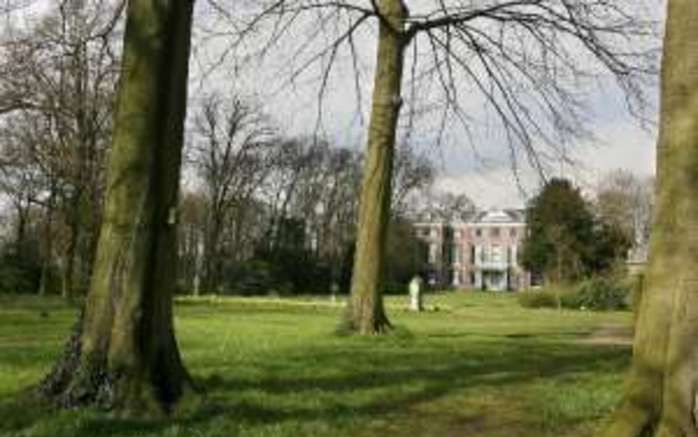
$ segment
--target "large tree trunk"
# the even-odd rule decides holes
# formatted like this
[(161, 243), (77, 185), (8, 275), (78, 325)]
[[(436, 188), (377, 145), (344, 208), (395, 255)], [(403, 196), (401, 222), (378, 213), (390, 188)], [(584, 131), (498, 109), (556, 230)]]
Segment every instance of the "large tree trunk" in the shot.
[(638, 317), (632, 369), (627, 382), (624, 403), (602, 435), (609, 437), (698, 437), (698, 350), (695, 343), (698, 335), (698, 199), (698, 60), (698, 3), (692, 0), (669, 0), (662, 70), (660, 129), (658, 147), (657, 209), (650, 244), (650, 258), (643, 295)]
[(109, 162), (104, 214), (90, 289), (81, 325), (69, 344), (66, 356), (42, 384), (42, 393), (68, 406), (97, 403), (123, 412), (144, 415), (167, 413), (190, 387), (189, 377), (181, 361), (173, 330), (172, 299), (175, 278), (176, 236), (175, 222), (186, 98), (191, 21), (193, 1), (175, 0), (131, 0), (128, 4), (123, 63), (115, 120), (114, 140)]
[(356, 248), (351, 288), (351, 298), (347, 308), (346, 321), (348, 328), (361, 334), (373, 334), (382, 332), (391, 326), (384, 310), (382, 293), (388, 220), (390, 215), (391, 184), (396, 131), (401, 101), (401, 82), (403, 66), (403, 54), (406, 36), (404, 31), (407, 9), (401, 0), (383, 0), (378, 4), (381, 15), (371, 117), (368, 136), (367, 155), (363, 176)]

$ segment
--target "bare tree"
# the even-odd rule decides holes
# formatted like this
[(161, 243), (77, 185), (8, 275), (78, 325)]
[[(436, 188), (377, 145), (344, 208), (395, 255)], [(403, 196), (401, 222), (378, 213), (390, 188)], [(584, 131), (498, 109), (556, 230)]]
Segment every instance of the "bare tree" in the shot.
[[(90, 1), (66, 0), (51, 6), (35, 27), (13, 30), (1, 48), (4, 61), (0, 63), (0, 122), (6, 134), (21, 140), (34, 166), (44, 177), (47, 202), (42, 203), (51, 221), (56, 220), (65, 234), (60, 245), (64, 296), (70, 295), (75, 289), (86, 289), (96, 244), (104, 182), (104, 164), (111, 127), (112, 108), (117, 69), (113, 32), (117, 29), (122, 5), (100, 0)], [(53, 239), (47, 225), (45, 238), (48, 246), (52, 246)]]
[[(270, 0), (255, 3), (256, 13), (250, 11), (242, 24), (224, 12), (221, 17), (232, 20), (234, 38), (231, 51), (244, 48), (245, 39), (260, 33), (266, 36), (260, 53), (267, 54), (295, 26), (309, 25), (315, 30), (293, 47), (284, 46), (284, 51), (293, 55), (291, 79), (295, 81), (314, 65), (320, 65), (319, 100), (324, 96), (336, 61), (342, 52), (348, 53), (355, 71), (357, 97), (361, 96), (358, 39), (364, 26), (378, 26), (378, 39), (371, 114), (367, 136), (367, 145), (351, 303), (346, 318), (349, 326), (364, 334), (383, 332), (390, 324), (383, 310), (381, 295), (386, 226), (389, 215), (392, 172), (396, 131), (404, 94), (415, 97), (419, 94), (416, 85), (426, 80), (438, 84), (441, 92), (441, 125), (454, 121), (470, 134), (474, 117), (465, 104), (464, 97), (483, 103), (499, 122), (509, 144), (512, 169), (517, 173), (523, 159), (543, 174), (547, 157), (564, 156), (559, 149), (571, 140), (587, 135), (584, 99), (579, 91), (582, 84), (594, 84), (601, 73), (610, 75), (625, 93), (631, 111), (642, 109), (646, 103), (643, 84), (655, 73), (656, 51), (652, 45), (655, 34), (652, 22), (644, 19), (636, 3), (605, 0), (518, 0), (411, 2), (412, 12), (402, 0), (350, 1)], [(403, 92), (403, 71), (409, 74), (408, 93)], [(415, 113), (415, 99), (410, 99), (409, 121)], [(225, 7), (213, 1), (223, 12)]]
[(622, 170), (617, 170), (608, 174), (601, 182), (597, 190), (595, 204), (597, 214), (603, 222), (610, 224), (622, 231), (624, 236), (628, 241), (633, 242), (633, 246), (640, 249), (645, 248), (649, 241), (652, 213), (654, 201), (653, 184), (652, 178), (642, 178), (630, 172)]
[(393, 173), (391, 210), (394, 215), (404, 215), (410, 208), (409, 202), (413, 201), (412, 197), (417, 191), (424, 190), (432, 186), (434, 182), (436, 171), (431, 161), (424, 155), (417, 155), (411, 147), (405, 146), (397, 148), (396, 153)]
[(324, 163), (328, 146), (327, 142), (319, 142), (309, 138), (281, 138), (275, 145), (271, 160), (272, 170), (267, 182), (262, 189), (260, 198), (268, 207), (268, 216), (264, 246), (269, 253), (274, 252), (284, 238), (285, 223), (296, 218), (300, 218), (304, 221), (308, 218), (312, 219), (317, 201), (318, 190), (323, 188), (318, 182), (326, 171)]
[(425, 209), (436, 218), (446, 221), (450, 221), (467, 219), (469, 215), (476, 211), (476, 207), (473, 201), (466, 194), (456, 194), (449, 192), (434, 190), (428, 194), (429, 198), (424, 202), (426, 205)]
[(40, 199), (44, 185), (44, 180), (23, 147), (21, 143), (15, 142), (15, 138), (8, 136), (3, 132), (4, 141), (2, 147), (3, 162), (0, 166), (0, 193), (8, 199), (15, 216), (15, 229), (14, 244), (17, 250), (22, 247), (30, 220), (30, 212)]
[(232, 234), (232, 247), (242, 237), (246, 204), (269, 175), (273, 131), (263, 114), (251, 104), (236, 96), (228, 102), (215, 94), (204, 99), (199, 115), (195, 116), (194, 127), (195, 138), (190, 151), (192, 164), (203, 184), (203, 191), (206, 197), (206, 229), (204, 241), (204, 289), (211, 291), (216, 290), (221, 284), (222, 275), (224, 238), (228, 225), (234, 223)]
[[(12, 247), (12, 253), (16, 262), (29, 266), (35, 261), (41, 262), (41, 275), (38, 292), (44, 295), (48, 286), (48, 275), (51, 268), (54, 234), (53, 228), (55, 192), (49, 175), (45, 174), (36, 162), (26, 142), (27, 138), (20, 133), (26, 133), (22, 129), (18, 131), (3, 125), (0, 129), (0, 136), (3, 140), (0, 150), (4, 158), (0, 166), (0, 193), (8, 202), (13, 213), (13, 222), (15, 229)], [(39, 259), (34, 259), (30, 243), (39, 241), (40, 247)], [(38, 208), (43, 208), (45, 214), (37, 214)], [(30, 292), (35, 290), (17, 290), (24, 292)]]

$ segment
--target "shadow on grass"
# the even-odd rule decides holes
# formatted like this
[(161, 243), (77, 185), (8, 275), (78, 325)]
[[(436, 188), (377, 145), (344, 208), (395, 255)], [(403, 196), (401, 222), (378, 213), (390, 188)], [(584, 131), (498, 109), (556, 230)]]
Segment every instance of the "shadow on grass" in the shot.
[[(354, 350), (342, 351), (307, 351), (303, 354), (303, 361), (314, 368), (345, 370), (341, 374), (332, 376), (313, 376), (298, 378), (284, 376), (282, 368), (276, 369), (279, 375), (255, 380), (215, 377), (202, 381), (209, 394), (236, 392), (255, 390), (277, 395), (296, 394), (307, 390), (339, 393), (395, 386), (407, 383), (417, 383), (425, 387), (424, 400), (446, 394), (451, 391), (487, 386), (525, 383), (537, 378), (549, 378), (581, 372), (620, 371), (628, 365), (630, 348), (616, 346), (582, 346), (565, 343), (538, 343), (534, 341), (511, 341), (496, 343), (473, 343), (471, 350), (444, 352), (432, 347), (418, 352), (406, 348), (387, 351), (367, 351), (363, 357)], [(393, 398), (386, 406), (400, 408), (404, 406)], [(384, 402), (380, 401), (370, 406), (371, 411)], [(303, 368), (303, 362), (295, 365)]]
[[(567, 375), (592, 372), (620, 372), (629, 363), (629, 349), (621, 347), (576, 345), (538, 341), (534, 338), (502, 338), (497, 342), (471, 342), (468, 350), (445, 349), (436, 345), (380, 348), (381, 343), (351, 343), (345, 351), (338, 346), (310, 347), (293, 354), (293, 367), (282, 361), (254, 363), (265, 377), (233, 378), (213, 376), (200, 381), (208, 394), (205, 405), (190, 416), (172, 421), (143, 421), (114, 419), (102, 413), (93, 412), (76, 420), (73, 416), (69, 431), (50, 435), (98, 436), (103, 435), (138, 435), (161, 432), (172, 425), (188, 428), (211, 422), (222, 416), (247, 427), (282, 423), (289, 420), (305, 422), (324, 421), (331, 424), (354, 419), (369, 419), (396, 412), (403, 412), (415, 405), (445, 396), (453, 392), (490, 387), (509, 387), (516, 391), (517, 386), (543, 378), (563, 378)], [(20, 432), (38, 421), (52, 420), (56, 412), (46, 407), (0, 403), (0, 432)], [(276, 396), (289, 397), (307, 396), (308, 400), (319, 395), (328, 400), (320, 405), (304, 401), (276, 405), (263, 401)], [(223, 375), (235, 375), (239, 368), (231, 367), (223, 369)], [(298, 377), (298, 369), (313, 369), (309, 376)], [(364, 393), (377, 389), (379, 394), (351, 398), (358, 393)]]

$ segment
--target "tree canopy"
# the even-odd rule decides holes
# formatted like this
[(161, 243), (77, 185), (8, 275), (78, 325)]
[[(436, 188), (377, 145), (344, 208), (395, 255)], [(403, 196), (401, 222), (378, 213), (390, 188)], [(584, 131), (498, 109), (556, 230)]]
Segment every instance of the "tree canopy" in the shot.
[(552, 178), (543, 188), (539, 194), (532, 199), (527, 208), (527, 218), (528, 234), (524, 243), (522, 255), (522, 264), (531, 271), (544, 274), (547, 280), (563, 281), (577, 278), (590, 273), (603, 271), (611, 267), (613, 261), (622, 256), (629, 246), (631, 240), (613, 223), (607, 223), (595, 218), (590, 203), (585, 200), (579, 189), (566, 179)]

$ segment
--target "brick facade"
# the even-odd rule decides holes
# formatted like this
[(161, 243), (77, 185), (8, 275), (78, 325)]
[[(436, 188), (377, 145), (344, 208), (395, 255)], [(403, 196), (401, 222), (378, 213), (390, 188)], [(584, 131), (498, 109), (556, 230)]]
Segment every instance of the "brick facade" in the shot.
[(530, 274), (519, 265), (518, 258), (525, 236), (526, 228), (523, 210), (494, 210), (473, 213), (457, 221), (439, 221), (427, 216), (414, 224), (416, 235), (424, 243), (423, 268), (427, 281), (433, 285), (499, 291), (524, 289), (530, 285)]

